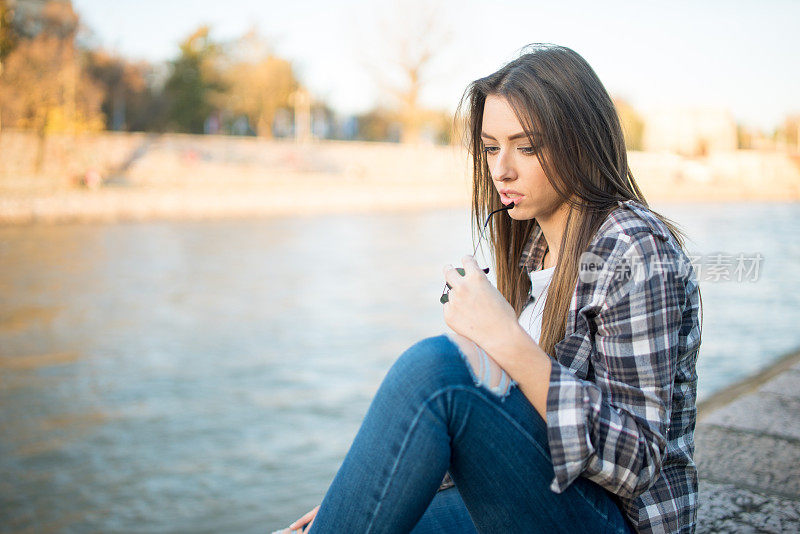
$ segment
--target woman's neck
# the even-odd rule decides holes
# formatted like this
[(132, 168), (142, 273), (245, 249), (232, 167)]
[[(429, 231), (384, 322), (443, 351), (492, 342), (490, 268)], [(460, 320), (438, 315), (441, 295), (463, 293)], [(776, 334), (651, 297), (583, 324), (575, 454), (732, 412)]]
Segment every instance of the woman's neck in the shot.
[(542, 259), (542, 264), (541, 269), (545, 269), (553, 267), (555, 264), (554, 262), (551, 266), (548, 261), (551, 255), (548, 248), (545, 252), (545, 254)]
[(569, 211), (569, 204), (565, 202), (549, 216), (545, 218), (536, 218), (539, 224), (547, 244), (547, 250), (545, 256), (543, 256), (542, 268), (549, 268), (557, 264), (561, 239), (566, 226), (566, 222)]

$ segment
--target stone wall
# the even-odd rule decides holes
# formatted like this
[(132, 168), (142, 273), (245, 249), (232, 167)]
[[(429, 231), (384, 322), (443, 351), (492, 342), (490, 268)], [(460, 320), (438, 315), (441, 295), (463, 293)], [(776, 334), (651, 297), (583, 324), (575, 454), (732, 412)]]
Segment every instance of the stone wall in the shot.
[[(466, 151), (456, 146), (411, 146), (389, 143), (322, 141), (299, 144), (289, 141), (269, 141), (247, 137), (104, 133), (77, 137), (53, 136), (47, 140), (42, 171), (33, 171), (38, 141), (31, 133), (4, 131), (0, 134), (0, 223), (28, 223), (37, 221), (100, 220), (268, 215), (382, 209), (408, 209), (469, 205), (472, 169)], [(774, 151), (714, 151), (699, 159), (662, 152), (630, 152), (629, 158), (632, 171), (648, 201), (800, 201), (800, 173), (796, 156)], [(88, 171), (98, 172), (104, 182), (95, 190), (80, 185)]]

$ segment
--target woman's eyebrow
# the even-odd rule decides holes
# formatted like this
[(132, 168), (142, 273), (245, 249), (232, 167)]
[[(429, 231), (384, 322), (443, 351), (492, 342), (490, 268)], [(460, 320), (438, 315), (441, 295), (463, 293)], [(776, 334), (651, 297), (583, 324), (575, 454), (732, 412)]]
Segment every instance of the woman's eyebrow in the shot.
[[(508, 137), (508, 140), (513, 140), (523, 138), (527, 139), (528, 135), (524, 132), (521, 132)], [(481, 137), (484, 137), (496, 141), (496, 138), (484, 132), (481, 132)]]

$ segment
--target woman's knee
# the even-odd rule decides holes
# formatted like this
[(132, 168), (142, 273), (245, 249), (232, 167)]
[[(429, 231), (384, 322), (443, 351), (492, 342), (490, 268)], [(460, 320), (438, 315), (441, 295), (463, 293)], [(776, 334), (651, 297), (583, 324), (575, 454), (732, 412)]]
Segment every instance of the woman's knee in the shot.
[(460, 336), (451, 336), (446, 334), (421, 339), (404, 352), (395, 363), (392, 370), (396, 377), (410, 383), (440, 387), (447, 385), (470, 385), (482, 388), (504, 401), (516, 382), (473, 343), (475, 354), (471, 353), (468, 347), (462, 347), (459, 342)]
[(415, 343), (400, 355), (392, 367), (392, 371), (400, 374), (409, 381), (428, 382), (432, 380), (442, 384), (453, 382), (460, 383), (470, 382), (469, 376), (458, 348), (445, 334), (425, 338)]

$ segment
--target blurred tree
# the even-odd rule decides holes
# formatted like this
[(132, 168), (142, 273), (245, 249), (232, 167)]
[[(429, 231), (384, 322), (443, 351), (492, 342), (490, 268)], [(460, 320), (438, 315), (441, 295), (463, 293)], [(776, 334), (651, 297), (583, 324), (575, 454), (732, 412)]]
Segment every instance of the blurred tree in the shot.
[(289, 61), (276, 56), (265, 39), (261, 37), (255, 29), (251, 30), (233, 44), (224, 73), (225, 82), (228, 90), (222, 97), (220, 105), (230, 108), (234, 113), (245, 115), (259, 137), (273, 138), (273, 125), (277, 111), (292, 104), (291, 97), (300, 87), (292, 66)]
[(754, 134), (754, 130), (746, 125), (737, 122), (736, 128), (737, 140), (737, 149), (750, 149), (754, 148), (754, 141), (756, 136)]
[(452, 114), (446, 111), (438, 110), (428, 110), (423, 115), (423, 134), (429, 135), (429, 141), (438, 144), (450, 144), (453, 140), (453, 118)]
[(626, 147), (629, 150), (641, 150), (644, 127), (644, 121), (632, 106), (624, 98), (614, 97), (613, 101), (619, 117), (624, 134)]
[(394, 11), (383, 15), (382, 19), (376, 24), (377, 36), (365, 37), (371, 44), (359, 47), (363, 54), (362, 63), (372, 75), (382, 93), (390, 97), (402, 127), (401, 141), (405, 143), (416, 143), (420, 141), (424, 124), (432, 125), (427, 121), (428, 112), (423, 108), (421, 97), (426, 87), (436, 78), (442, 78), (447, 74), (440, 68), (434, 69), (436, 60), (442, 56), (452, 39), (453, 33), (442, 10), (441, 3), (418, 0), (407, 0), (394, 4)]
[(783, 123), (775, 130), (774, 139), (785, 146), (788, 150), (800, 152), (800, 114), (790, 114), (785, 117)]
[(379, 106), (367, 112), (357, 116), (358, 128), (358, 132), (357, 139), (367, 141), (387, 141), (400, 142), (400, 137), (398, 129), (400, 125), (398, 121), (396, 112), (392, 110), (388, 110)]
[(0, 77), (0, 108), (6, 124), (35, 131), (39, 138), (35, 167), (37, 171), (41, 169), (47, 133), (56, 132), (67, 132), (94, 131), (102, 129), (103, 117), (100, 109), (102, 98), (102, 89), (87, 76), (83, 67), (80, 54), (75, 45), (75, 38), (79, 25), (78, 17), (69, 1), (50, 1), (39, 12), (29, 12), (30, 21), (25, 21), (27, 27), (36, 29), (28, 34), (20, 33), (20, 38), (4, 60), (2, 77)]
[(338, 134), (336, 128), (337, 114), (329, 105), (321, 101), (316, 101), (311, 108), (311, 129), (314, 137), (320, 139), (332, 139), (337, 138)]
[(210, 39), (208, 26), (201, 26), (180, 44), (180, 55), (171, 64), (171, 73), (165, 85), (165, 93), (168, 104), (168, 114), (171, 128), (181, 132), (194, 133), (203, 133), (205, 121), (214, 108), (213, 103), (225, 89), (220, 69), (222, 54), (221, 46)]
[(101, 50), (88, 51), (86, 58), (87, 72), (103, 89), (104, 95), (102, 110), (106, 118), (106, 128), (115, 131), (162, 131), (165, 127), (164, 114), (166, 106), (161, 90), (150, 82), (155, 67), (145, 62), (132, 62), (124, 58), (110, 54)]
[[(18, 39), (18, 35), (13, 26), (14, 16), (14, 12), (13, 7), (8, 0), (0, 0), (0, 79), (2, 79), (3, 69), (3, 65), (6, 57), (15, 46)], [(2, 106), (0, 106), (0, 132), (2, 129)]]
[(15, 46), (19, 38), (19, 36), (14, 26), (14, 12), (13, 5), (7, 0), (0, 0), (0, 75), (2, 72), (2, 62), (5, 58)]

